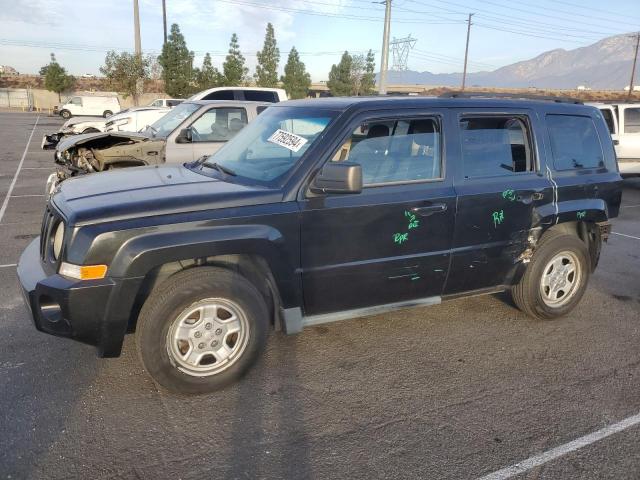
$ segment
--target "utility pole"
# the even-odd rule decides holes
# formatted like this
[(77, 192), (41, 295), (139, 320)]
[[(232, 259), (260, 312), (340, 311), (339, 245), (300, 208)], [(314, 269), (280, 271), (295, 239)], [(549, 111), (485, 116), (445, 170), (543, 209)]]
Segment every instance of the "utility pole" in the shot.
[(629, 88), (628, 96), (628, 100), (630, 100), (632, 96), (634, 88), (634, 80), (637, 61), (639, 47), (640, 45), (640, 31), (635, 36), (631, 37), (636, 39), (635, 51), (633, 60), (633, 64), (631, 74), (631, 78)]
[(163, 21), (164, 35), (164, 44), (168, 43), (167, 42), (167, 28), (166, 9), (166, 0), (162, 0)]
[(468, 53), (470, 36), (471, 20), (474, 13), (469, 13), (467, 22), (468, 24), (466, 42), (465, 54), (464, 61), (464, 67), (462, 83), (461, 90), (464, 91), (466, 82), (467, 69)]
[(385, 0), (384, 2), (386, 6), (385, 11), (385, 19), (383, 37), (383, 41), (381, 59), (381, 64), (379, 86), (379, 95), (386, 95), (386, 86), (388, 65), (389, 49), (390, 22), (391, 18), (391, 0)]
[[(138, 0), (133, 0), (134, 14), (134, 27), (135, 55), (141, 62), (142, 56), (140, 30), (139, 11)], [(136, 95), (133, 102), (137, 105), (140, 97), (143, 91), (143, 78), (138, 78), (136, 82)]]

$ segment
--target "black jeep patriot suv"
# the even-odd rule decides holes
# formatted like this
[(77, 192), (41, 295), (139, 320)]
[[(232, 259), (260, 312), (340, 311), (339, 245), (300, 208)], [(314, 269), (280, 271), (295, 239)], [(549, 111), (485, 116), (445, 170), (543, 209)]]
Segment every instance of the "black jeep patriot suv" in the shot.
[(271, 328), (295, 334), (307, 326), (413, 306), (428, 305), (466, 295), (511, 290), (516, 305), (529, 315), (546, 320), (565, 315), (581, 300), (622, 199), (614, 147), (602, 116), (595, 108), (569, 102), (468, 98), (389, 98), (343, 98), (284, 102), (269, 108), (214, 156), (181, 166), (145, 167), (98, 174), (63, 182), (47, 205), (40, 236), (22, 254), (17, 270), (37, 329), (97, 346), (100, 357), (119, 356), (125, 334), (135, 330), (137, 348), (145, 368), (162, 387), (179, 392), (211, 392), (239, 378), (256, 361)]

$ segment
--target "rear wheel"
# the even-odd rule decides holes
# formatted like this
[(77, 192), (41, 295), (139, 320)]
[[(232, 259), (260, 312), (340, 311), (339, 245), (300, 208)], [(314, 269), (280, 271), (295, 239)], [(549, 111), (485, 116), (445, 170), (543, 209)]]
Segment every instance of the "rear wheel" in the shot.
[(109, 110), (107, 110), (103, 112), (103, 117), (106, 118), (107, 118), (113, 115), (113, 112)]
[(101, 132), (97, 129), (92, 127), (90, 127), (85, 129), (81, 132), (84, 134), (91, 133), (97, 133)]
[(65, 109), (60, 112), (60, 116), (65, 119), (69, 119), (72, 116), (70, 111)]
[(537, 248), (531, 262), (521, 280), (512, 290), (513, 300), (522, 311), (533, 317), (544, 319), (553, 319), (567, 314), (575, 307), (582, 297), (586, 289), (590, 273), (589, 252), (584, 242), (575, 235), (551, 231), (545, 234)]
[(171, 277), (152, 293), (143, 306), (138, 322), (136, 336), (137, 349), (144, 366), (158, 384), (171, 391), (185, 393), (203, 393), (215, 391), (241, 378), (254, 363), (265, 344), (269, 322), (268, 312), (264, 299), (254, 286), (242, 276), (232, 271), (213, 267), (199, 267), (179, 272)]

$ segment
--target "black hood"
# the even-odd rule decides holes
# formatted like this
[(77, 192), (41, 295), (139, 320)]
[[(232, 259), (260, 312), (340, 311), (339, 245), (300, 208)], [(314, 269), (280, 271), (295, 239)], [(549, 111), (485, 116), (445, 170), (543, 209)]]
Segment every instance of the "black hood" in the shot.
[(130, 168), (86, 175), (66, 180), (61, 184), (51, 200), (67, 219), (69, 225), (90, 224), (119, 219), (138, 218), (158, 215), (279, 202), (283, 197), (280, 191), (258, 186), (250, 186), (227, 182), (198, 173), (181, 165)]

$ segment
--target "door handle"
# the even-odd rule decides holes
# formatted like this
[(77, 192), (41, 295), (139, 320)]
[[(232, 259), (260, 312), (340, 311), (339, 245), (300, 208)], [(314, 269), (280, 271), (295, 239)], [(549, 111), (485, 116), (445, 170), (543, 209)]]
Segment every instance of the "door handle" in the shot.
[(543, 199), (544, 197), (544, 192), (535, 191), (533, 192), (529, 192), (525, 194), (520, 194), (516, 197), (517, 201), (523, 203), (528, 204), (532, 202), (533, 201), (538, 201)]
[(434, 204), (422, 207), (415, 207), (410, 210), (420, 216), (429, 216), (438, 213), (444, 213), (447, 209), (447, 205), (443, 203), (437, 203), (439, 204)]

